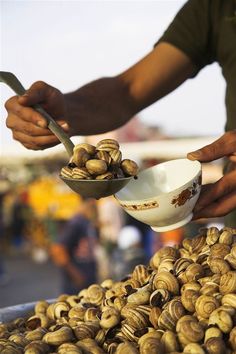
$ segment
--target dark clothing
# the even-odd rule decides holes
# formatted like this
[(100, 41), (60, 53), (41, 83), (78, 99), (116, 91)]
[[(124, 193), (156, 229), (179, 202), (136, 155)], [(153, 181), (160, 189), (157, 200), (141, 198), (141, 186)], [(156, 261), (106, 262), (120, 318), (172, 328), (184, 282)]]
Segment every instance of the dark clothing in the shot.
[(222, 69), (222, 73), (226, 81), (226, 99), (227, 119), (226, 130), (231, 130), (236, 129), (236, 102), (235, 98), (236, 92), (236, 0), (190, 0), (184, 5), (159, 41), (163, 41), (168, 42), (177, 47), (190, 57), (197, 67), (197, 72), (207, 65), (217, 61)]
[[(226, 131), (232, 130), (236, 129), (236, 35), (236, 0), (189, 0), (180, 10), (172, 22), (158, 42), (168, 42), (181, 50), (195, 63), (197, 70), (195, 76), (205, 66), (214, 62), (218, 62), (222, 70), (222, 73), (226, 81), (226, 95), (225, 100), (227, 115), (227, 121), (225, 127)], [(236, 227), (236, 211), (226, 216), (226, 226)]]
[[(67, 223), (59, 238), (59, 243), (63, 245), (66, 249), (69, 255), (71, 261), (78, 269), (83, 275), (86, 279), (86, 282), (84, 283), (82, 288), (85, 288), (92, 284), (96, 282), (96, 263), (95, 259), (94, 250), (96, 239), (96, 231), (91, 222), (82, 215), (77, 215)], [(73, 285), (73, 283), (70, 277), (64, 269), (63, 271), (63, 291), (67, 293), (73, 294), (78, 293), (81, 289)]]

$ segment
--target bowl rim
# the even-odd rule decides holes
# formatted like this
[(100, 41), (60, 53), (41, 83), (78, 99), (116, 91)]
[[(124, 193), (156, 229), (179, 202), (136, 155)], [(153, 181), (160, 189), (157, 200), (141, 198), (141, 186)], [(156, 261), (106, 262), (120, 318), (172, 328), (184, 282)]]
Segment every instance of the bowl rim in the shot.
[[(140, 173), (147, 171), (156, 167), (160, 165), (162, 165), (178, 160), (186, 160), (190, 162), (193, 162), (197, 164), (199, 168), (195, 175), (188, 181), (184, 184), (177, 188), (165, 193), (161, 193), (156, 195), (152, 197), (140, 199), (133, 199), (131, 200), (123, 199), (122, 200), (116, 195), (123, 192), (121, 190), (114, 195), (118, 202), (123, 205), (123, 203), (127, 204), (128, 205), (136, 203), (140, 205), (141, 204), (146, 203), (151, 200), (155, 200), (160, 197), (164, 195), (167, 196), (171, 194), (176, 191), (177, 194), (180, 189), (182, 189), (188, 185), (190, 181), (193, 181), (198, 175), (202, 175), (202, 167), (201, 163), (197, 160), (192, 161), (186, 158), (182, 158), (180, 159), (176, 159), (163, 162), (147, 168), (139, 172), (137, 176), (138, 177)], [(198, 185), (201, 187), (201, 184)]]

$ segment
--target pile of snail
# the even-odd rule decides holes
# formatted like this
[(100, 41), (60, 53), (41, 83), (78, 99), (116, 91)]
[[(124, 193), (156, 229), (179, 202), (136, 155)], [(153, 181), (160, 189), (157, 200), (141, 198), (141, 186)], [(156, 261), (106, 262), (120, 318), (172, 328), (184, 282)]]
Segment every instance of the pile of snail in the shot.
[(11, 322), (0, 325), (0, 352), (4, 354), (41, 354), (45, 353), (72, 354), (100, 354), (104, 353), (115, 354), (175, 354), (179, 353), (198, 354), (236, 354), (236, 229), (226, 227), (221, 230), (215, 227), (200, 229), (199, 233), (195, 238), (184, 239), (181, 245), (173, 247), (163, 247), (154, 254), (148, 265), (137, 265), (131, 274), (121, 281), (115, 282), (109, 278), (100, 284), (93, 284), (76, 295), (61, 295), (53, 304), (46, 301), (40, 301), (35, 305), (34, 314), (28, 318), (18, 318)]
[(108, 180), (118, 178), (123, 178), (131, 176), (136, 176), (138, 172), (138, 166), (133, 160), (127, 159), (122, 159), (122, 155), (119, 144), (115, 139), (104, 139), (99, 141), (96, 146), (86, 143), (77, 144), (73, 150), (73, 154), (67, 166), (63, 167), (61, 170), (61, 176), (67, 178), (84, 179), (89, 180), (93, 179), (100, 180)]

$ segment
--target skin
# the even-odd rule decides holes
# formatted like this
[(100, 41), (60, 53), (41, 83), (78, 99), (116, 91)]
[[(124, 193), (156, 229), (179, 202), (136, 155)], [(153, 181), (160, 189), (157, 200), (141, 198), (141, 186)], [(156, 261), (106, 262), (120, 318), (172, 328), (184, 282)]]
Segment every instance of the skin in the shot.
[[(22, 143), (26, 148), (36, 150), (48, 148), (59, 143), (57, 139), (47, 128), (46, 120), (30, 107), (37, 103), (41, 104), (57, 121), (69, 135), (89, 135), (98, 134), (113, 130), (127, 123), (134, 115), (174, 90), (189, 78), (193, 76), (196, 71), (196, 67), (189, 57), (185, 55), (182, 51), (170, 44), (163, 42), (157, 45), (152, 51), (137, 63), (122, 73), (114, 77), (102, 78), (92, 82), (71, 93), (63, 94), (58, 90), (43, 82), (39, 81), (33, 84), (24, 96), (19, 97), (15, 96), (9, 99), (5, 105), (8, 112), (6, 124), (12, 131), (14, 139)], [(212, 185), (205, 186), (195, 210), (195, 218), (221, 216), (225, 215), (236, 207), (236, 172), (229, 172), (219, 181)], [(229, 132), (222, 136), (221, 141), (217, 141), (196, 152), (188, 154), (188, 158), (203, 162), (216, 160), (221, 157), (229, 157), (235, 161), (236, 141), (235, 132)], [(230, 136), (231, 143), (227, 142)]]

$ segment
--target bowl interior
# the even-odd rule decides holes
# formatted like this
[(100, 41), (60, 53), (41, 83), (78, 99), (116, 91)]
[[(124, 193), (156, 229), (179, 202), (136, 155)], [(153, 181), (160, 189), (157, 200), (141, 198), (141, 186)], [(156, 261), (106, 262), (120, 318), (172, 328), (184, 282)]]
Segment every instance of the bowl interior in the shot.
[(119, 191), (116, 195), (117, 198), (124, 201), (124, 200), (128, 201), (141, 200), (151, 198), (164, 194), (171, 192), (183, 186), (188, 183), (197, 176), (197, 175), (201, 170), (201, 164), (197, 161), (191, 161), (187, 159), (179, 159), (165, 162), (154, 166), (140, 172), (137, 179), (130, 182), (126, 187)]

